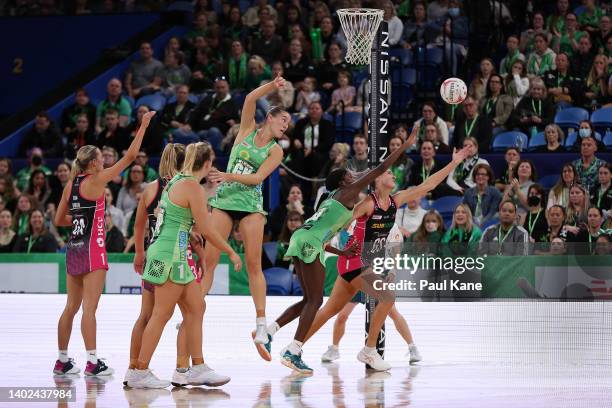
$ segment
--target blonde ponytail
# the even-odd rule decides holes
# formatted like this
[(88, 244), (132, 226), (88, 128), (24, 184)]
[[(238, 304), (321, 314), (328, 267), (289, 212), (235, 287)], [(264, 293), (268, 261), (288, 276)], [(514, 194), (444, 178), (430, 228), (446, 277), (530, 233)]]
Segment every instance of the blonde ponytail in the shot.
[(212, 156), (212, 149), (209, 143), (205, 142), (199, 142), (190, 144), (186, 147), (185, 160), (181, 170), (184, 174), (189, 175), (193, 175), (193, 173), (201, 169), (204, 165), (204, 163), (210, 160)]
[(169, 178), (173, 177), (175, 173), (176, 163), (176, 156), (173, 143), (168, 143), (163, 150), (159, 165), (159, 173), (160, 177), (165, 178)]
[(91, 161), (97, 158), (98, 147), (91, 145), (85, 145), (80, 148), (77, 153), (72, 167), (71, 174), (71, 179), (80, 174), (84, 173), (87, 169)]

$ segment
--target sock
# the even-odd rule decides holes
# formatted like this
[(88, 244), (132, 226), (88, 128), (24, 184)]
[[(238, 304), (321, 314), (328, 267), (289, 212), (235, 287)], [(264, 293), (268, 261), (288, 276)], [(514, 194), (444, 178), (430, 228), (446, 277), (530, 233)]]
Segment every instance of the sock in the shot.
[(58, 360), (63, 363), (65, 363), (69, 361), (69, 356), (68, 358), (67, 350), (59, 350), (58, 355)]
[(372, 354), (376, 353), (376, 348), (374, 347), (370, 347), (366, 346), (365, 345), (364, 350), (367, 354)]
[(180, 373), (184, 373), (188, 371), (188, 369), (186, 368), (176, 368), (176, 371)]
[(293, 340), (290, 344), (287, 349), (293, 354), (296, 355), (300, 355), (302, 351), (301, 346), (302, 348), (303, 342), (297, 341), (298, 340)]
[(87, 350), (87, 361), (92, 363), (93, 364), (97, 364), (97, 354), (95, 349), (93, 350)]
[(279, 329), (280, 331), (280, 327), (276, 321), (269, 325), (268, 324), (267, 330), (268, 334), (273, 336)]
[(334, 349), (333, 350), (337, 351), (339, 350), (339, 346), (337, 345), (332, 345), (330, 346)]
[(257, 326), (262, 325), (266, 326), (266, 318), (265, 316), (263, 317), (257, 317), (256, 320), (256, 324)]
[(409, 349), (411, 349), (415, 347), (416, 347), (415, 343), (411, 343), (409, 344), (408, 345)]

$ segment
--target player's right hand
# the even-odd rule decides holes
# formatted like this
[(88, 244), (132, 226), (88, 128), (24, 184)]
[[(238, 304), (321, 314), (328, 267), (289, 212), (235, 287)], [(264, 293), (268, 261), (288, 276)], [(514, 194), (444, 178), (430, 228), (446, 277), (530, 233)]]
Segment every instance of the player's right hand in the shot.
[(141, 275), (143, 274), (144, 264), (145, 255), (144, 252), (136, 252), (133, 260), (134, 268), (135, 272)]
[(238, 272), (242, 270), (242, 260), (239, 255), (235, 252), (234, 252), (228, 257), (230, 257), (230, 261), (233, 263), (235, 272)]

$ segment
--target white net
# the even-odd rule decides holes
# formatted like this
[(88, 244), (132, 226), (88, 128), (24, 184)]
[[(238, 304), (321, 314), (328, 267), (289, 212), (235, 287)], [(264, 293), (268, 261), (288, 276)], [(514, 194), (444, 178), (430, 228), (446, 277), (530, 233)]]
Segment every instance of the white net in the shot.
[(371, 50), (373, 41), (383, 18), (383, 10), (376, 9), (354, 8), (342, 9), (337, 10), (341, 25), (347, 39), (347, 53), (345, 58), (348, 63), (358, 65), (366, 65), (370, 63)]

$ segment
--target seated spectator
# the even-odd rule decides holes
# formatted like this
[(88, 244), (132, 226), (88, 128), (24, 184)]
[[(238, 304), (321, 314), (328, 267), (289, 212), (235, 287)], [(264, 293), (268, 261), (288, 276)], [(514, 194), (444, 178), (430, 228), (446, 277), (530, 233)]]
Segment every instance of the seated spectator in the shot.
[(301, 90), (297, 94), (295, 102), (295, 110), (303, 117), (307, 115), (309, 107), (312, 103), (318, 103), (320, 106), (321, 95), (316, 91), (317, 83), (314, 77), (309, 76), (304, 79)]
[[(329, 45), (335, 42), (340, 42), (345, 49), (346, 45), (345, 39), (343, 35), (337, 35), (335, 31), (334, 25), (334, 21), (328, 10), (328, 14), (322, 17), (318, 26), (320, 29), (320, 34), (322, 46), (322, 58), (318, 58), (318, 60), (325, 59), (329, 57), (328, 49)], [(313, 59), (317, 59), (317, 55), (313, 55)]]
[(183, 85), (187, 85), (190, 83), (191, 75), (191, 70), (184, 62), (184, 54), (179, 51), (171, 51), (166, 54), (164, 61), (164, 65), (159, 74), (161, 80), (160, 87), (163, 94), (168, 97), (174, 95), (178, 86)]
[(527, 210), (528, 205), (527, 198), (528, 190), (532, 184), (534, 184), (537, 177), (535, 166), (531, 160), (527, 159), (521, 159), (513, 170), (513, 174), (516, 174), (516, 177), (512, 179), (509, 186), (505, 189), (503, 199), (504, 200), (512, 199), (516, 203), (522, 213)]
[(566, 236), (566, 241), (574, 243), (575, 252), (579, 254), (592, 255), (595, 253), (595, 249), (597, 238), (601, 235), (605, 235), (606, 231), (602, 227), (604, 220), (603, 212), (599, 207), (591, 206), (587, 212), (587, 223), (579, 226), (577, 230), (569, 231)]
[(314, 213), (313, 209), (309, 206), (305, 205), (301, 188), (299, 185), (295, 184), (290, 187), (286, 205), (280, 205), (269, 215), (269, 226), (271, 234), (271, 240), (277, 240), (283, 228), (283, 225), (291, 212), (295, 212), (305, 219), (310, 218)]
[(593, 64), (585, 81), (584, 106), (593, 110), (594, 110), (609, 102), (608, 87), (608, 71), (609, 61), (607, 56), (599, 54), (594, 57)]
[(361, 107), (355, 105), (356, 89), (351, 85), (351, 77), (349, 71), (340, 71), (338, 74), (338, 81), (339, 87), (332, 92), (332, 100), (327, 112), (334, 114), (340, 114), (346, 112), (360, 111)]
[(531, 135), (543, 130), (549, 124), (553, 122), (555, 111), (555, 106), (551, 99), (547, 98), (546, 89), (543, 81), (539, 78), (535, 78), (530, 81), (530, 95), (523, 97), (514, 110), (509, 120), (508, 126), (512, 128), (518, 128), (524, 133)]
[(537, 11), (533, 14), (532, 23), (532, 27), (522, 32), (520, 38), (520, 44), (519, 49), (526, 55), (528, 55), (534, 51), (535, 47), (535, 36), (538, 34), (542, 34), (546, 38), (550, 40), (551, 35), (546, 27), (545, 22), (544, 16), (542, 12)]
[(402, 22), (396, 14), (395, 10), (395, 6), (391, 0), (385, 0), (382, 5), (383, 11), (384, 9), (383, 20), (388, 23), (389, 36), (388, 40), (389, 42), (389, 46), (394, 47), (399, 44), (401, 39), (404, 27)]
[(548, 47), (548, 38), (543, 34), (535, 34), (535, 47), (533, 51), (529, 56), (527, 62), (527, 74), (531, 77), (540, 77), (547, 71), (556, 69), (555, 62), (556, 55), (553, 50)]
[(578, 19), (581, 28), (587, 32), (591, 35), (598, 33), (600, 22), (604, 15), (604, 11), (596, 5), (595, 0), (585, 0), (583, 3), (585, 7), (584, 11), (580, 15)]
[(359, 133), (354, 135), (352, 148), (354, 153), (352, 157), (348, 160), (347, 169), (356, 172), (360, 172), (364, 171), (368, 169), (368, 146), (367, 137)]
[(122, 253), (125, 248), (125, 239), (119, 228), (113, 224), (113, 218), (109, 212), (106, 212), (105, 216), (105, 220), (106, 240), (105, 238), (106, 249), (108, 253)]
[(571, 13), (567, 13), (565, 17), (565, 24), (566, 30), (563, 32), (555, 31), (551, 44), (553, 50), (557, 53), (565, 53), (570, 58), (578, 48), (578, 42), (586, 34), (584, 31), (580, 31), (578, 26), (576, 14)]
[(12, 163), (10, 159), (6, 157), (0, 157), (0, 177), (8, 176), (12, 177)]
[(168, 133), (165, 134), (169, 135), (171, 141), (171, 135), (178, 129), (184, 128), (188, 123), (188, 118), (191, 112), (195, 107), (196, 105), (189, 100), (189, 87), (185, 85), (177, 86), (176, 93), (176, 101), (165, 105), (159, 119), (161, 127)]
[(280, 27), (278, 31), (282, 37), (286, 40), (293, 38), (291, 30), (294, 25), (297, 25), (304, 29), (305, 25), (305, 21), (302, 12), (301, 8), (293, 4), (287, 4), (285, 8), (284, 18), (279, 19), (279, 25)]
[(253, 55), (249, 58), (248, 65), (248, 71), (245, 84), (246, 90), (249, 92), (259, 87), (262, 81), (269, 81), (272, 79), (271, 75), (271, 71), (265, 60), (261, 57), (257, 55)]
[(529, 89), (529, 79), (527, 75), (526, 65), (524, 61), (519, 60), (514, 62), (511, 72), (505, 79), (505, 85), (507, 94), (513, 98), (514, 106), (516, 106), (527, 92)]
[(0, 253), (12, 252), (13, 247), (17, 239), (17, 235), (11, 227), (12, 225), (12, 216), (11, 211), (7, 209), (2, 209), (4, 210), (0, 210)]
[(164, 56), (168, 55), (168, 53), (173, 52), (181, 52), (181, 45), (180, 38), (175, 36), (169, 39), (164, 49)]
[[(276, 89), (265, 97), (265, 100), (268, 104), (268, 108), (264, 110), (267, 112), (271, 106), (279, 106), (286, 110), (290, 110), (294, 104), (295, 90), (292, 83), (287, 81), (282, 89)], [(272, 78), (275, 78), (279, 76), (284, 77), (284, 72), (282, 62), (277, 61), (272, 64)]]
[(477, 101), (472, 96), (468, 96), (463, 103), (463, 111), (464, 115), (456, 121), (453, 139), (453, 143), (455, 147), (463, 146), (465, 139), (471, 138), (475, 140), (478, 145), (480, 145), (483, 152), (488, 152), (491, 144), (492, 132), (491, 122), (487, 116), (479, 115), (478, 112)]
[(564, 134), (562, 129), (557, 125), (553, 123), (546, 126), (544, 132), (546, 144), (537, 148), (536, 151), (542, 153), (560, 153), (564, 151)]
[(563, 168), (559, 180), (550, 191), (548, 199), (547, 208), (550, 208), (555, 205), (559, 205), (565, 208), (569, 205), (569, 190), (572, 185), (579, 183), (579, 181), (576, 170), (571, 162), (563, 165)]
[(480, 63), (480, 70), (476, 74), (469, 86), (468, 93), (474, 97), (478, 103), (484, 98), (487, 92), (488, 86), (488, 82), (491, 75), (496, 74), (495, 68), (493, 62), (490, 58), (484, 58)]
[[(421, 159), (420, 163), (413, 165), (411, 169), (410, 178), (408, 184), (414, 186), (419, 185), (425, 181), (429, 176), (435, 173), (444, 167), (443, 165), (435, 160), (436, 152), (433, 142), (426, 140), (421, 143), (419, 150)], [(462, 196), (462, 193), (453, 189), (446, 183), (441, 183), (433, 190), (426, 195), (427, 199), (431, 200), (450, 195)]]
[(120, 126), (120, 116), (119, 112), (113, 109), (109, 109), (105, 111), (104, 120), (104, 125), (100, 133), (96, 137), (96, 141), (95, 145), (101, 148), (104, 146), (109, 146), (115, 149), (116, 151), (121, 152), (129, 146), (129, 135), (124, 127)]
[(242, 19), (239, 6), (237, 5), (231, 5), (229, 13), (229, 20), (228, 24), (220, 25), (224, 27), (222, 34), (223, 38), (232, 42), (232, 48), (234, 42), (237, 41), (241, 42), (243, 44), (247, 40), (248, 34), (248, 28), (242, 23)]
[[(580, 183), (581, 183), (588, 192), (596, 183), (598, 175), (598, 169), (607, 162), (596, 157), (595, 154), (597, 151), (597, 143), (591, 130), (587, 134), (588, 129), (580, 129), (581, 134), (579, 139), (580, 143), (580, 147), (581, 157), (573, 162), (572, 163), (576, 171)], [(590, 125), (590, 121), (586, 123)]]
[(283, 47), (283, 41), (281, 37), (275, 33), (276, 29), (276, 25), (274, 21), (270, 19), (261, 24), (261, 31), (251, 36), (250, 53), (252, 55), (259, 55), (265, 60), (267, 64), (271, 64), (272, 62), (281, 58)]
[(303, 152), (305, 172), (305, 176), (316, 176), (325, 163), (335, 139), (335, 127), (333, 123), (323, 118), (323, 111), (320, 102), (311, 102), (308, 108), (308, 116), (297, 121), (292, 134), (293, 144), (295, 148)]
[(249, 56), (245, 51), (242, 42), (239, 40), (233, 40), (231, 46), (231, 51), (228, 59), (227, 66), (228, 76), (230, 87), (237, 90), (240, 89), (245, 89), (247, 76), (247, 65), (249, 60)]
[(132, 111), (131, 106), (127, 99), (122, 96), (122, 88), (121, 83), (118, 79), (114, 78), (109, 81), (107, 88), (107, 98), (98, 104), (96, 111), (96, 124), (95, 129), (97, 133), (101, 133), (103, 126), (107, 111), (111, 110), (117, 112), (120, 126), (125, 126), (129, 123)]
[(448, 257), (471, 255), (475, 254), (482, 235), (480, 228), (474, 223), (470, 208), (466, 204), (460, 203), (455, 207), (450, 228), (445, 233), (441, 241), (441, 255)]
[(323, 168), (319, 174), (319, 178), (326, 178), (333, 170), (341, 168), (346, 168), (348, 164), (348, 159), (350, 155), (350, 146), (346, 143), (337, 143), (339, 142), (333, 144), (331, 148), (329, 154), (329, 158), (323, 167)]
[(95, 113), (94, 116), (94, 122), (90, 124), (88, 115), (84, 114), (80, 114), (77, 118), (73, 129), (67, 135), (67, 143), (65, 149), (64, 155), (67, 159), (72, 160), (76, 158), (76, 152), (82, 147), (89, 144), (95, 144), (96, 139), (93, 130), (93, 123), (95, 123)]
[(26, 152), (33, 147), (37, 147), (41, 149), (47, 157), (60, 157), (63, 152), (62, 139), (59, 131), (51, 120), (47, 112), (41, 111), (35, 116), (34, 125), (24, 136), (20, 144), (19, 151), (20, 156), (26, 156)]
[(192, 92), (199, 95), (204, 93), (209, 89), (213, 87), (213, 80), (216, 76), (217, 69), (215, 64), (212, 59), (209, 49), (197, 49), (195, 55), (195, 61), (192, 67), (192, 77), (189, 85)]
[(207, 14), (204, 12), (199, 12), (194, 17), (193, 23), (189, 31), (185, 34), (184, 39), (190, 46), (194, 45), (195, 38), (200, 37), (207, 37), (209, 27)]
[[(163, 134), (157, 118), (154, 117), (151, 121), (145, 132), (144, 138), (141, 147), (141, 149), (153, 156), (160, 156), (163, 149)], [(125, 129), (125, 134), (127, 135), (126, 148), (130, 145), (141, 125), (142, 117), (151, 110), (147, 105), (142, 105), (137, 108), (135, 120), (130, 123)]]
[(314, 67), (310, 58), (303, 53), (302, 45), (299, 39), (295, 38), (291, 40), (289, 47), (289, 52), (287, 57), (283, 61), (285, 75), (284, 78), (295, 86), (299, 88), (302, 82), (306, 76), (314, 74)]
[(337, 80), (339, 71), (344, 70), (349, 70), (350, 68), (344, 61), (342, 57), (342, 47), (336, 42), (332, 42), (327, 48), (329, 56), (327, 60), (320, 62), (317, 68), (317, 78), (318, 78), (322, 89), (330, 95), (331, 95), (332, 90), (338, 86)]
[(485, 222), (497, 216), (498, 207), (502, 197), (499, 191), (492, 185), (494, 180), (493, 172), (490, 166), (486, 164), (477, 164), (474, 168), (473, 172), (475, 181), (475, 186), (466, 190), (464, 195), (463, 202), (468, 205), (473, 215), (473, 219), (476, 224), (481, 225)]
[(562, 256), (567, 255), (567, 245), (565, 239), (560, 237), (556, 237), (551, 240), (549, 247), (550, 248), (548, 254), (551, 255)]
[(494, 135), (506, 129), (506, 123), (510, 116), (514, 108), (514, 102), (511, 96), (505, 94), (502, 76), (495, 74), (493, 74), (488, 78), (486, 95), (480, 100), (479, 107), (480, 115), (486, 116), (490, 120)]
[(430, 255), (434, 255), (438, 254), (439, 246), (445, 232), (445, 228), (443, 220), (440, 214), (434, 209), (430, 209), (425, 214), (422, 219), (421, 223), (417, 230), (405, 239), (402, 253), (414, 254), (420, 256), (421, 254)]
[(23, 168), (17, 172), (16, 177), (16, 186), (19, 191), (24, 191), (27, 187), (30, 178), (33, 171), (38, 169), (42, 169), (47, 177), (51, 175), (51, 170), (44, 165), (43, 151), (39, 147), (34, 147), (29, 151), (27, 156), (29, 165)]
[(601, 17), (600, 22), (599, 31), (593, 35), (595, 48), (598, 54), (604, 54), (609, 57), (611, 56), (607, 52), (607, 44), (609, 39), (612, 38), (612, 28), (609, 16), (605, 15)]
[(128, 253), (135, 252), (135, 248), (134, 227), (136, 219), (137, 208), (140, 201), (142, 197), (142, 190), (135, 194), (135, 208), (132, 209), (125, 213), (125, 218), (124, 229), (125, 230), (121, 231), (123, 235), (126, 240), (126, 244), (123, 252)]
[[(148, 165), (149, 156), (144, 151), (140, 151), (137, 155), (135, 159), (133, 164), (141, 166), (144, 171), (144, 182), (149, 183), (158, 179), (159, 175), (156, 170), (152, 167)], [(124, 182), (127, 182), (129, 173), (129, 169), (124, 172), (123, 176)]]
[[(135, 164), (130, 167), (128, 179), (119, 192), (117, 200), (117, 206), (126, 216), (131, 211), (135, 210), (138, 200), (137, 195), (141, 194), (144, 188), (144, 170), (140, 165)], [(132, 233), (126, 237), (128, 237), (132, 237)]]
[[(312, 45), (309, 36), (306, 35), (306, 29), (302, 25), (298, 24), (293, 24), (289, 29), (289, 37), (288, 41), (296, 39), (299, 40), (302, 48), (302, 53), (306, 56), (312, 59), (313, 52), (312, 51)], [(286, 58), (288, 51), (288, 47), (283, 53), (283, 56)]]
[(20, 234), (17, 239), (13, 248), (13, 252), (28, 253), (55, 253), (58, 248), (58, 244), (55, 238), (46, 228), (44, 222), (44, 215), (41, 210), (35, 209), (30, 214), (28, 224), (25, 232)]
[[(431, 35), (436, 37), (428, 43), (428, 47), (431, 48), (437, 47), (443, 49), (446, 60), (450, 62), (449, 75), (459, 76), (460, 62), (464, 60), (467, 56), (468, 30), (468, 22), (466, 17), (460, 15), (456, 18), (445, 17), (439, 20), (439, 22), (430, 24), (428, 28), (431, 28)], [(453, 4), (459, 5), (459, 0), (450, 0)], [(460, 10), (459, 7), (452, 7), (455, 9)], [(453, 38), (453, 41), (448, 41), (449, 38)], [(434, 32), (438, 32), (437, 37)]]
[(452, 154), (452, 151), (448, 145), (442, 142), (442, 138), (441, 133), (438, 126), (434, 124), (429, 124), (425, 126), (424, 141), (429, 141), (433, 143), (435, 150), (437, 154)]
[(253, 28), (261, 23), (259, 16), (261, 8), (267, 8), (269, 18), (274, 20), (275, 22), (278, 18), (278, 13), (271, 4), (270, 6), (266, 0), (258, 0), (253, 6), (248, 8), (242, 17), (242, 21), (245, 26)]
[(511, 200), (503, 200), (499, 207), (500, 223), (489, 227), (483, 232), (482, 238), (480, 244), (479, 253), (483, 255), (514, 256), (524, 256), (528, 255), (529, 245), (528, 247), (529, 237), (528, 233), (523, 227), (516, 225), (517, 205)]
[[(102, 147), (103, 167), (106, 169), (112, 167), (118, 160), (118, 153), (113, 147), (107, 146)], [(121, 175), (117, 175), (116, 177), (107, 184), (107, 186), (112, 192), (113, 196), (115, 200), (118, 195), (119, 191), (122, 186), (123, 182)]]
[(36, 169), (31, 173), (27, 189), (26, 187), (25, 193), (34, 197), (38, 203), (44, 207), (51, 194), (51, 190), (45, 173), (42, 169)]
[(516, 61), (526, 61), (525, 55), (520, 51), (519, 46), (519, 39), (517, 35), (509, 35), (506, 42), (507, 52), (506, 56), (501, 60), (499, 73), (505, 79), (508, 75), (513, 75), (513, 66)]
[[(547, 218), (548, 229), (545, 235), (541, 237), (543, 243), (550, 243), (556, 238), (561, 238), (565, 239), (566, 233), (565, 227), (566, 211), (564, 207), (560, 205), (552, 205), (547, 211)], [(535, 249), (542, 248), (546, 251), (546, 245), (537, 245)]]
[[(403, 154), (398, 159), (389, 169), (395, 177), (395, 186), (391, 193), (407, 188), (407, 182), (410, 178), (412, 167), (414, 163), (409, 157)], [(392, 136), (388, 142), (388, 154), (392, 153), (396, 150), (400, 148), (403, 142), (399, 136)]]
[(595, 245), (594, 255), (600, 255), (604, 256), (612, 254), (612, 246), (609, 244), (612, 240), (612, 234), (608, 233), (598, 235)]
[(289, 269), (293, 269), (292, 258), (284, 256), (288, 248), (290, 239), (295, 230), (302, 226), (304, 222), (304, 216), (296, 211), (289, 211), (283, 223), (282, 229), (277, 241), (277, 254), (274, 266)]
[[(419, 124), (419, 139), (423, 140), (425, 135), (426, 129), (426, 125), (432, 124), (436, 125), (440, 134), (440, 141), (448, 145), (449, 143), (449, 131), (448, 127), (446, 123), (442, 118), (437, 115), (436, 110), (436, 105), (432, 102), (424, 102), (422, 109), (422, 117), (414, 123)], [(406, 138), (408, 134), (406, 130)]]
[(413, 2), (413, 17), (404, 22), (403, 33), (400, 41), (400, 45), (408, 49), (412, 49), (427, 42), (425, 36), (427, 25), (427, 19), (425, 5), (422, 1)]
[(478, 164), (489, 164), (487, 160), (479, 157), (478, 142), (474, 137), (467, 137), (463, 142), (463, 147), (469, 147), (469, 154), (465, 159), (462, 164), (457, 167), (453, 172), (448, 175), (447, 180), (447, 184), (461, 195), (463, 194), (466, 189), (474, 187), (476, 184), (473, 178), (474, 167)]
[(189, 119), (189, 125), (179, 129), (174, 134), (174, 138), (175, 142), (187, 144), (192, 141), (207, 140), (215, 149), (219, 149), (221, 141), (231, 126), (233, 126), (239, 119), (238, 108), (230, 93), (229, 85), (225, 77), (220, 77), (215, 82), (215, 93), (204, 98), (196, 107), (192, 112)]
[(598, 172), (598, 181), (590, 190), (590, 202), (607, 213), (607, 218), (612, 217), (612, 174), (612, 163), (605, 163), (600, 165)]
[(13, 213), (16, 205), (18, 193), (17, 189), (14, 186), (14, 182), (11, 176), (7, 175), (1, 176), (0, 174), (0, 201), (3, 207), (9, 210)]
[(538, 184), (532, 184), (529, 188), (527, 194), (527, 212), (520, 215), (520, 219), (519, 223), (528, 233), (530, 242), (545, 242), (548, 229), (548, 225), (545, 214), (546, 212), (543, 205), (546, 201), (546, 194), (542, 186)]
[(504, 156), (505, 162), (504, 168), (502, 172), (500, 177), (495, 181), (495, 186), (499, 191), (503, 192), (513, 179), (514, 177), (512, 173), (514, 169), (518, 163), (520, 159), (520, 153), (517, 147), (513, 147), (507, 148)]
[[(580, 226), (587, 223), (587, 211), (590, 205), (588, 192), (581, 184), (575, 184), (570, 187), (566, 221), (567, 229), (576, 234)], [(569, 227), (575, 227), (572, 229)]]
[(585, 35), (578, 41), (578, 48), (571, 59), (571, 65), (573, 72), (577, 77), (582, 78), (587, 78), (593, 64), (594, 58), (595, 56), (590, 37), (589, 35)]
[(88, 120), (88, 126), (87, 130), (93, 132), (96, 118), (96, 108), (90, 101), (87, 91), (83, 88), (79, 88), (75, 94), (75, 103), (64, 109), (62, 114), (61, 125), (62, 132), (67, 135), (73, 132), (77, 126), (77, 122), (81, 115), (85, 115)]
[(574, 76), (570, 74), (569, 60), (568, 55), (562, 52), (556, 55), (556, 69), (546, 72), (543, 76), (544, 83), (550, 96), (555, 104), (569, 105), (573, 103), (580, 103), (582, 98), (583, 88), (582, 79)]
[(112, 216), (112, 224), (121, 231), (124, 229), (125, 223), (125, 215), (123, 211), (113, 205), (113, 194), (110, 189), (111, 188), (105, 187), (105, 202), (106, 214)]
[(557, 8), (555, 12), (546, 18), (546, 29), (554, 35), (565, 32), (565, 17), (569, 11), (569, 0), (557, 0)]
[(427, 211), (421, 207), (420, 200), (411, 200), (407, 202), (405, 207), (397, 208), (395, 224), (398, 226), (404, 237), (408, 237), (418, 230)]

